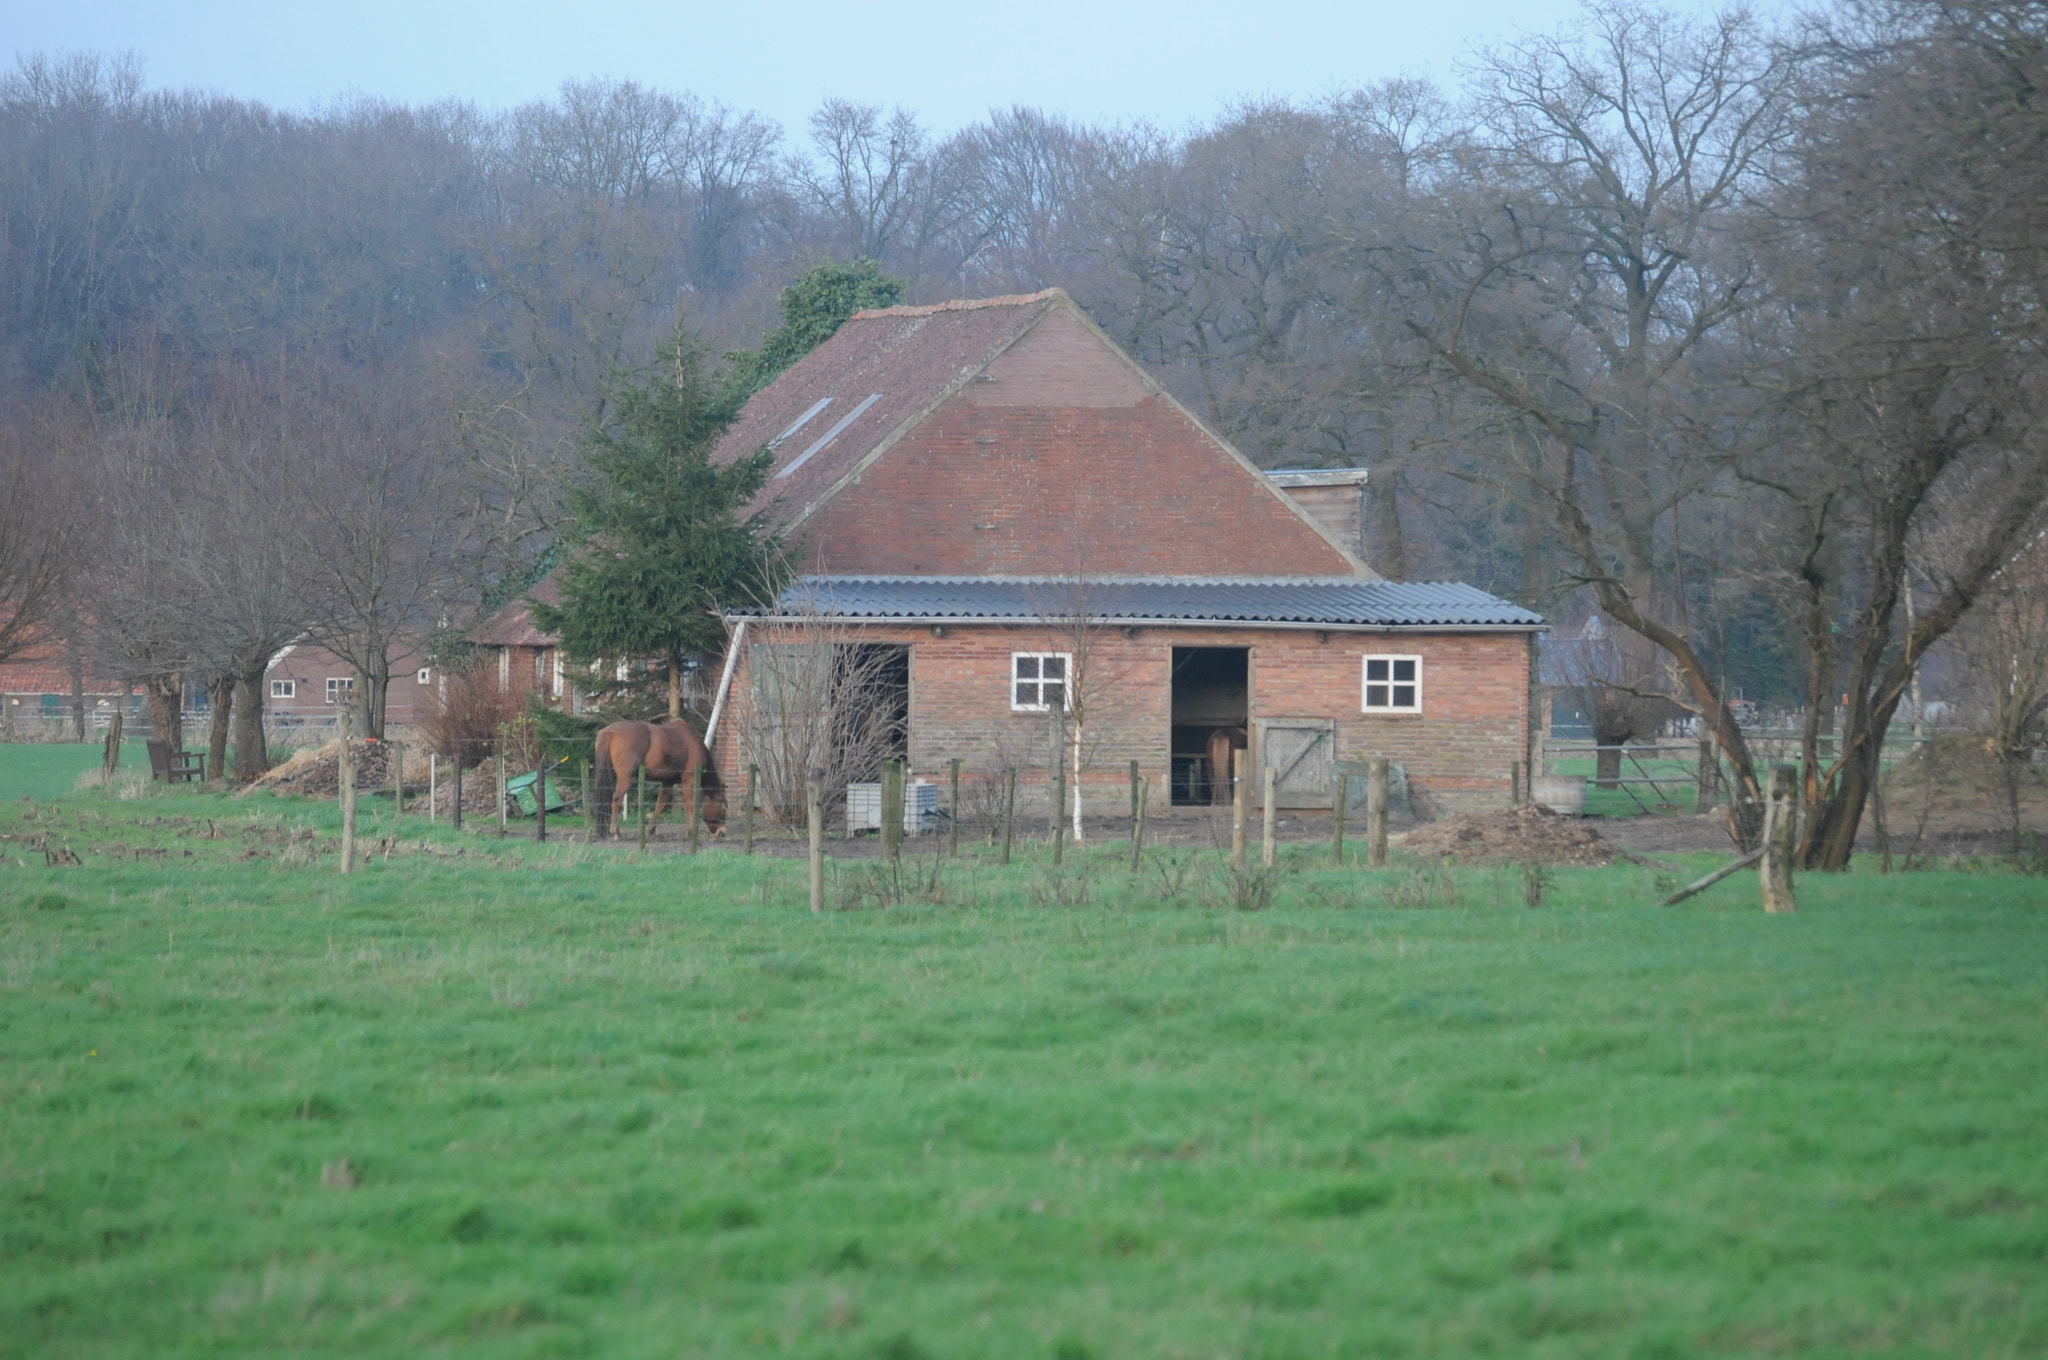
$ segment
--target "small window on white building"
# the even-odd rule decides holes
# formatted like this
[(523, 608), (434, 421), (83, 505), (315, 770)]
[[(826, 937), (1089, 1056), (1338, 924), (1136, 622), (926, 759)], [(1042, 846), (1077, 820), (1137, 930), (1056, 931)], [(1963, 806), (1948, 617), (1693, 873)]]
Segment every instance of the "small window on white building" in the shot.
[(1421, 707), (1421, 658), (1417, 656), (1369, 655), (1363, 659), (1363, 690), (1362, 707), (1365, 712), (1419, 712)]
[(352, 699), (355, 687), (354, 677), (342, 677), (340, 678), (327, 678), (325, 682), (325, 703), (332, 705), (345, 700)]
[(1017, 711), (1045, 711), (1054, 705), (1070, 707), (1068, 691), (1072, 661), (1071, 654), (1047, 652), (1013, 653), (1012, 708)]
[(296, 679), (272, 679), (270, 683), (269, 692), (271, 699), (289, 699), (295, 697), (296, 689)]
[(432, 684), (432, 671), (430, 667), (422, 667), (416, 673), (416, 683), (422, 686)]

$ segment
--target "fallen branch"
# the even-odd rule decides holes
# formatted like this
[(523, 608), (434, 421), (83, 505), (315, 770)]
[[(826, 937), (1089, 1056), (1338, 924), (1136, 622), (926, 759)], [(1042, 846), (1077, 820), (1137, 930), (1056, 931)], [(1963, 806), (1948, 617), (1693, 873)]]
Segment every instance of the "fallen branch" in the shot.
[(1665, 907), (1674, 906), (1741, 870), (1757, 863), (1766, 852), (1761, 848), (1690, 883), (1662, 901), (1659, 905)]

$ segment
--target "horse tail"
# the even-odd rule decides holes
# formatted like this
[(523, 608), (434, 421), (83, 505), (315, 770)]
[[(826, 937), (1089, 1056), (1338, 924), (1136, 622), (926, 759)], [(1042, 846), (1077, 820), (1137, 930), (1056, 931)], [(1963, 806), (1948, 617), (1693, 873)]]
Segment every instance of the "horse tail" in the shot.
[(617, 789), (617, 773), (611, 757), (612, 734), (608, 731), (600, 731), (595, 742), (596, 779), (593, 794), (593, 807), (586, 812), (591, 816), (596, 838), (601, 840), (609, 836), (613, 803)]

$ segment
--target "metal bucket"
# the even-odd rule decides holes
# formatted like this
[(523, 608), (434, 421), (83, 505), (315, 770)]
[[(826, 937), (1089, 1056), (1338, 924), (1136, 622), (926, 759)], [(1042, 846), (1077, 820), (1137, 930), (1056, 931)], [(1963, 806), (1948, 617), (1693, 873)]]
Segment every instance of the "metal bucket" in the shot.
[(1536, 804), (1561, 815), (1578, 816), (1583, 814), (1587, 781), (1584, 776), (1536, 776), (1531, 781), (1531, 796)]

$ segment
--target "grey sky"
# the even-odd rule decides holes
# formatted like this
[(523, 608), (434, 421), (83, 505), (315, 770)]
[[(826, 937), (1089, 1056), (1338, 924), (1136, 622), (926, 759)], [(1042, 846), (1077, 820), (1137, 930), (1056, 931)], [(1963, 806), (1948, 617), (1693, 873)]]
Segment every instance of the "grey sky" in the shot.
[[(1448, 81), (1469, 45), (1556, 26), (1577, 11), (1575, 0), (1235, 0), (1117, 3), (1112, 0), (1042, 0), (1022, 6), (972, 6), (926, 0), (874, 0), (863, 6), (800, 0), (775, 4), (590, 0), (574, 6), (529, 0), (180, 0), (0, 0), (0, 55), (90, 49), (138, 54), (152, 86), (205, 88), (301, 110), (354, 92), (412, 103), (457, 98), (496, 109), (551, 95), (564, 79), (605, 74), (696, 93), (776, 118), (794, 134), (822, 97), (833, 95), (910, 107), (933, 130), (949, 131), (1000, 105), (1030, 104), (1085, 120), (1148, 120), (1172, 127), (1207, 118), (1236, 97), (1305, 97), (1384, 76), (1421, 73)], [(1705, 13), (1706, 0), (1668, 0), (1677, 9)]]

